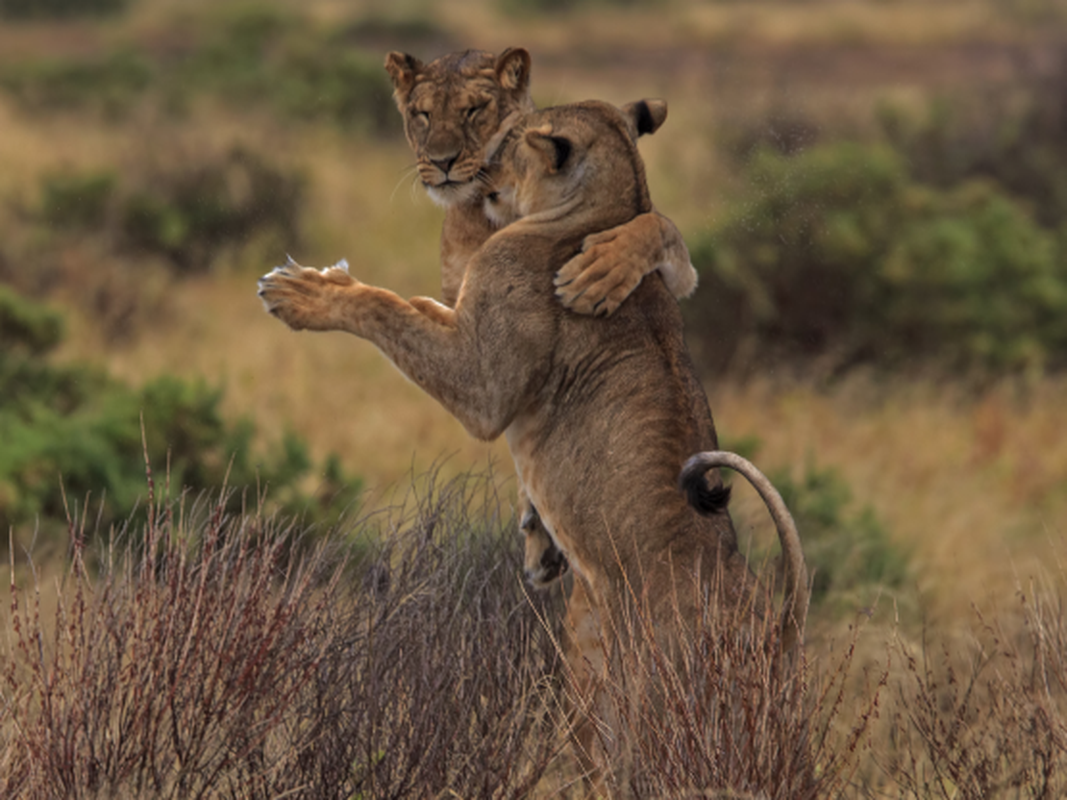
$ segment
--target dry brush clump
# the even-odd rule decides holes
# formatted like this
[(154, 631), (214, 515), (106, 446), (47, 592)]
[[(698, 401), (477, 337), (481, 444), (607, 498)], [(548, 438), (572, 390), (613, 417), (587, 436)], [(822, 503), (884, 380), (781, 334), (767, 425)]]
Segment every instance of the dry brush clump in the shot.
[(346, 772), (348, 797), (523, 797), (533, 790), (560, 747), (553, 730), (553, 672), (557, 656), (544, 599), (528, 597), (521, 581), (521, 553), (510, 514), (501, 516), (499, 502), (488, 484), (459, 479), (416, 496), (413, 509), (383, 517), (387, 543), (362, 572), (359, 610), (332, 646), (336, 649), (315, 682), (318, 693), (309, 698), (308, 714), (326, 723), (314, 754), (313, 774), (322, 774), (321, 785), (333, 786), (332, 770)]
[(92, 576), (79, 528), (74, 528), (73, 565), (59, 589), (55, 620), (41, 619), (40, 588), (11, 587), (12, 653), (5, 672), (4, 787), (12, 797), (89, 797), (101, 795), (198, 796), (238, 779), (253, 786), (271, 785), (278, 720), (292, 712), (325, 655), (341, 572), (323, 559), (324, 549), (302, 563), (286, 559), (284, 529), (254, 517), (227, 518), (222, 503), (185, 509), (151, 507), (143, 538), (124, 534), (114, 548), (100, 554), (99, 576)]
[(634, 602), (613, 621), (614, 638), (597, 699), (592, 701), (573, 678), (566, 686), (573, 705), (592, 715), (597, 732), (594, 747), (598, 753), (611, 753), (612, 768), (605, 774), (604, 789), (610, 797), (757, 798), (791, 800), (839, 796), (848, 789), (859, 764), (887, 675), (882, 669), (861, 697), (849, 696), (855, 682), (849, 680), (860, 630), (854, 629), (844, 650), (824, 658), (807, 656), (803, 650), (782, 653), (782, 631), (774, 616), (756, 617), (745, 603), (733, 608), (707, 605), (700, 620), (675, 619), (673, 637), (668, 640), (654, 632), (646, 604)]
[[(431, 479), (418, 482), (403, 502), (353, 521), (329, 536), (311, 535), (302, 526), (258, 513), (230, 513), (230, 498), (156, 501), (149, 498), (142, 521), (110, 536), (86, 535), (85, 515), (71, 522), (72, 564), (54, 591), (58, 610), (48, 614), (50, 586), (12, 582), (6, 660), (0, 673), (0, 795), (24, 797), (537, 797), (582, 792), (567, 733), (568, 714), (583, 701), (561, 660), (556, 593), (528, 595), (521, 582), (521, 555), (512, 521), (487, 478)], [(613, 754), (603, 789), (608, 797), (852, 797), (1055, 797), (1063, 794), (1067, 749), (1067, 617), (1055, 591), (1028, 592), (1016, 617), (983, 624), (965, 664), (949, 647), (935, 665), (913, 654), (901, 633), (893, 647), (875, 646), (904, 676), (889, 689), (890, 664), (875, 663), (866, 682), (856, 677), (858, 628), (836, 650), (817, 644), (804, 653), (783, 657), (774, 620), (747, 626), (712, 609), (667, 648), (656, 643), (641, 613), (626, 619), (593, 713), (602, 750)]]
[(894, 699), (888, 752), (882, 756), (886, 772), (900, 789), (900, 798), (1058, 798), (1067, 795), (1067, 612), (1062, 591), (1032, 584), (1028, 592), (1019, 591), (1017, 612), (992, 619), (976, 610), (977, 630), (962, 647), (928, 647), (924, 640), (919, 648), (898, 637), (893, 646), (903, 659), (903, 674)]
[(474, 504), (475, 481), (457, 481), (430, 490), (404, 505), (359, 522), (353, 537), (377, 529), (390, 537), (377, 551), (344, 549), (337, 536), (307, 547), (294, 546), (294, 526), (253, 514), (228, 516), (225, 503), (150, 503), (147, 521), (135, 536), (129, 529), (97, 553), (83, 545), (84, 524), (73, 521), (73, 563), (58, 590), (58, 609), (53, 620), (42, 615), (40, 585), (11, 588), (9, 659), (4, 669), (0, 745), (0, 795), (24, 797), (376, 797), (433, 796), (449, 790), (465, 797), (519, 797), (537, 782), (555, 750), (554, 738), (541, 730), (554, 650), (540, 611), (525, 597), (512, 530), (490, 492)]

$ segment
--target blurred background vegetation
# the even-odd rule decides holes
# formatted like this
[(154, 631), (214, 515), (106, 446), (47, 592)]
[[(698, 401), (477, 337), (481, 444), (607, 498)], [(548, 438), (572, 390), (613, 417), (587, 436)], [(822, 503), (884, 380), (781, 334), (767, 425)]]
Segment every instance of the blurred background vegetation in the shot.
[[(642, 96), (666, 97), (672, 110), (665, 129), (643, 144), (655, 202), (684, 232), (702, 279), (697, 295), (684, 303), (691, 346), (726, 444), (752, 455), (774, 475), (800, 517), (818, 593), (846, 615), (886, 594), (947, 620), (977, 594), (1013, 587), (1017, 572), (1040, 563), (1049, 541), (1061, 536), (1067, 501), (1067, 441), (1061, 411), (1067, 361), (1067, 3), (1062, 0), (799, 0), (359, 1), (0, 0), (0, 522), (22, 546), (36, 536), (61, 544), (66, 506), (87, 507), (103, 532), (144, 506), (145, 456), (174, 493), (229, 485), (266, 504), (327, 526), (362, 507), (361, 489), (382, 493), (435, 464), (449, 474), (508, 457), (503, 446), (478, 444), (366, 344), (339, 336), (297, 336), (261, 312), (254, 280), (289, 253), (305, 264), (348, 258), (359, 278), (409, 294), (437, 295), (437, 237), (441, 216), (418, 187), (381, 61), (391, 48), (429, 58), (456, 49), (526, 46), (534, 56), (533, 92), (540, 105), (597, 97), (620, 103)], [(773, 540), (754, 499), (739, 491), (738, 516), (754, 554)], [(965, 576), (958, 592), (941, 586), (946, 568)]]

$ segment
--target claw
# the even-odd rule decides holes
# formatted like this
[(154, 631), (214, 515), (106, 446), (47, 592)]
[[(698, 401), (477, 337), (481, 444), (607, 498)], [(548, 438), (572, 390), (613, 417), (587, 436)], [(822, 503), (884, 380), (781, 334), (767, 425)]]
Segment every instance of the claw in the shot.
[(349, 272), (349, 266), (346, 259), (341, 259), (332, 266), (324, 267), (319, 270), (321, 274), (326, 274), (330, 271), (336, 269), (340, 270), (348, 274)]

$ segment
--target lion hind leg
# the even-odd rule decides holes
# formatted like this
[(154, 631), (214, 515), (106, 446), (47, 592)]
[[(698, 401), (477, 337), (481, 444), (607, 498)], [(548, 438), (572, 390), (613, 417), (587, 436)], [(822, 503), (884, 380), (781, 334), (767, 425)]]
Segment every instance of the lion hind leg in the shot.
[(569, 563), (566, 557), (552, 538), (541, 519), (539, 514), (524, 492), (520, 492), (520, 530), (523, 535), (524, 545), (524, 568), (527, 579), (533, 587), (540, 589), (546, 588), (568, 571)]

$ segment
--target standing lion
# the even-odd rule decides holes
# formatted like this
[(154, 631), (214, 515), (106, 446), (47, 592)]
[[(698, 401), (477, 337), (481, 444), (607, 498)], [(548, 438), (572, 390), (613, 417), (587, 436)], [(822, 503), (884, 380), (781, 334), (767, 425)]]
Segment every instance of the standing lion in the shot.
[[(267, 309), (295, 330), (343, 330), (373, 342), (397, 367), (450, 411), (474, 437), (489, 440), (505, 434), (522, 483), (550, 535), (577, 575), (572, 605), (588, 604), (571, 658), (573, 668), (593, 678), (603, 656), (588, 627), (599, 623), (611, 642), (613, 621), (626, 618), (636, 602), (656, 638), (670, 643), (675, 625), (701, 619), (709, 607), (766, 616), (765, 595), (739, 550), (720, 479), (705, 484), (704, 471), (712, 462), (699, 461), (686, 471), (685, 489), (701, 508), (695, 509), (677, 482), (691, 454), (718, 449), (709, 405), (686, 352), (679, 306), (662, 280), (650, 276), (609, 318), (599, 319), (567, 312), (553, 295), (554, 277), (588, 237), (648, 213), (651, 207), (636, 138), (661, 126), (667, 106), (657, 101), (639, 101), (619, 110), (605, 103), (587, 102), (527, 113), (498, 142), (487, 210), (506, 224), (469, 259), (454, 309), (424, 297), (405, 301), (389, 291), (359, 283), (345, 268), (309, 269), (290, 262), (260, 279), (260, 295)], [(806, 571), (795, 534), (780, 529), (786, 568), (783, 639), (787, 647), (799, 639), (808, 600)]]

